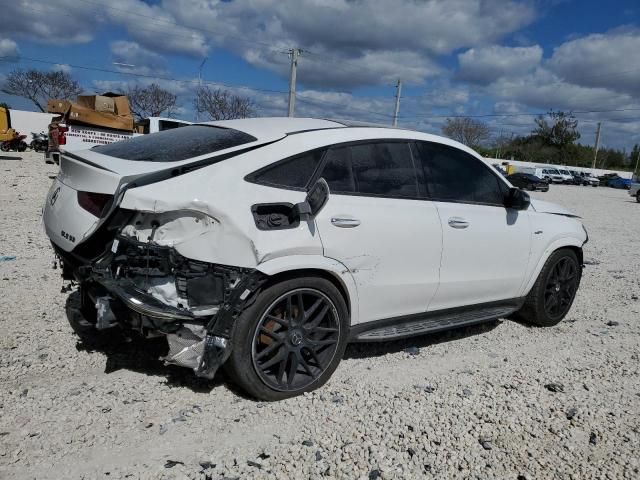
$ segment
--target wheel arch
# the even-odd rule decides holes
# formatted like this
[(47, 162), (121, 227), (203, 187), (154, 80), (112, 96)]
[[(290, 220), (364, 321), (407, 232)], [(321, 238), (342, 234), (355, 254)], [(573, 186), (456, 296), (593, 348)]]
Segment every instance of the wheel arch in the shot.
[(296, 277), (311, 276), (323, 278), (331, 282), (338, 290), (343, 297), (349, 313), (351, 325), (359, 323), (358, 308), (358, 297), (356, 285), (352, 275), (348, 268), (341, 263), (329, 258), (309, 255), (282, 257), (259, 264), (256, 268), (270, 277), (268, 283), (273, 284)]
[(552, 254), (557, 251), (563, 249), (569, 249), (576, 253), (580, 267), (583, 267), (583, 248), (582, 250), (583, 243), (576, 238), (572, 237), (566, 237), (557, 240), (547, 247), (537, 264), (523, 290), (520, 296), (526, 296), (530, 291), (547, 261)]

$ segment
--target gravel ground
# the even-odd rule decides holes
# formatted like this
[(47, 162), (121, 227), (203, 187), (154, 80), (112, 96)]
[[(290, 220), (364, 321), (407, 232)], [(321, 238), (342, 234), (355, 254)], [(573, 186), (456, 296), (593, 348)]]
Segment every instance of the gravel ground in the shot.
[(208, 382), (194, 378), (187, 369), (164, 367), (157, 357), (163, 353), (163, 345), (113, 338), (102, 341), (81, 340), (68, 325), (64, 306), (75, 293), (62, 291), (59, 270), (52, 270), (52, 252), (41, 229), (41, 203), (57, 167), (43, 164), (42, 155), (26, 153), (19, 161), (0, 156), (0, 255), (15, 255), (17, 259), (0, 263), (0, 478), (25, 478), (180, 478), (481, 478), (520, 479), (561, 478), (640, 478), (640, 424), (639, 319), (640, 301), (640, 207), (624, 191), (602, 188), (559, 186), (535, 196), (561, 203), (583, 217), (591, 238), (585, 249), (587, 267), (574, 306), (565, 321), (555, 328), (540, 329), (505, 320), (463, 330), (386, 344), (351, 346), (333, 378), (319, 391), (279, 403), (259, 403), (244, 397), (221, 378)]

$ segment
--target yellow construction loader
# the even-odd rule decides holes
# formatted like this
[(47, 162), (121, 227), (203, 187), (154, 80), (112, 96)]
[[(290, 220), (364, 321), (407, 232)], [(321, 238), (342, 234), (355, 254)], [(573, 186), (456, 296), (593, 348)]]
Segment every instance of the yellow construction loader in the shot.
[(10, 111), (4, 107), (0, 107), (0, 142), (3, 142), (11, 140), (16, 137), (17, 133), (11, 126)]

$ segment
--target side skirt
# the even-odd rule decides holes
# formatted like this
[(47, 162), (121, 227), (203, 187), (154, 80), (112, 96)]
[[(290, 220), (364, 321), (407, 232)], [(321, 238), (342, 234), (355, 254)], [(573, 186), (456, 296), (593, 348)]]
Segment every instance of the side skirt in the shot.
[(524, 303), (525, 298), (512, 299), (441, 310), (428, 312), (412, 315), (379, 320), (364, 323), (353, 326), (350, 331), (349, 342), (376, 342), (393, 340), (466, 326), (485, 322), (505, 317), (520, 309)]

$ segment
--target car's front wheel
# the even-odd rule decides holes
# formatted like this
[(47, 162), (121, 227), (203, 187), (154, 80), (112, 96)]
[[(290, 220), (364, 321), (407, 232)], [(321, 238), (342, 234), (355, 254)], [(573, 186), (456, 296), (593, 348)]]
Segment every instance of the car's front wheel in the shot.
[(582, 271), (576, 254), (573, 250), (564, 248), (556, 251), (548, 258), (535, 283), (528, 295), (524, 305), (516, 316), (529, 323), (539, 326), (553, 326), (560, 322), (567, 314), (574, 300), (580, 282)]
[(329, 379), (341, 360), (347, 343), (349, 324), (349, 316), (345, 301), (336, 286), (327, 279), (315, 277), (297, 277), (274, 284), (261, 292), (255, 302), (238, 317), (231, 345), (231, 355), (225, 366), (231, 380), (252, 396), (266, 401), (278, 400), (298, 395), (319, 388)]

